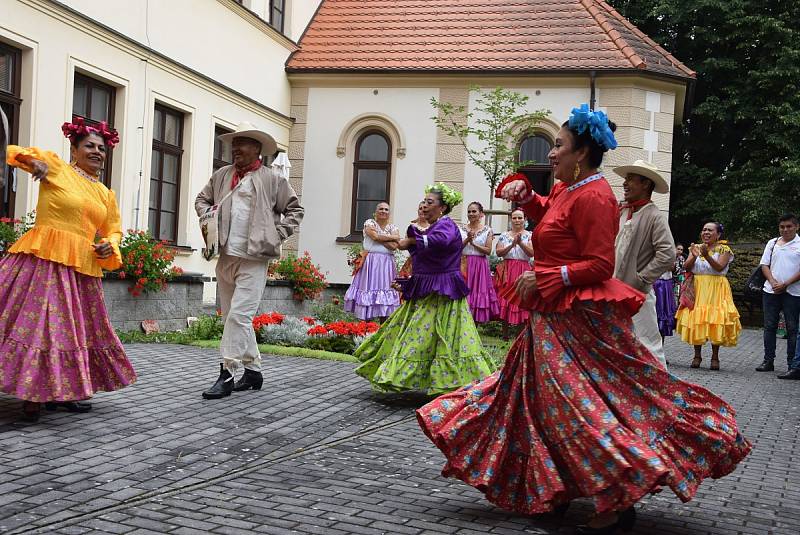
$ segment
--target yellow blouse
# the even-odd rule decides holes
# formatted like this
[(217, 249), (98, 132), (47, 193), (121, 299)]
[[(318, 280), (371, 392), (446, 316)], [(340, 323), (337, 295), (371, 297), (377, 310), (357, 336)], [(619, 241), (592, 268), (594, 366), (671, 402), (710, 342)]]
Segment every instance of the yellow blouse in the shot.
[[(41, 182), (34, 226), (9, 248), (9, 253), (24, 253), (72, 267), (78, 272), (89, 276), (100, 277), (103, 269), (114, 270), (122, 266), (119, 244), (122, 237), (120, 215), (114, 192), (100, 182), (93, 182), (76, 173), (72, 167), (50, 151), (9, 145), (7, 149), (7, 164), (32, 172), (30, 167), (16, 160), (16, 155), (23, 154), (44, 162), (48, 165), (47, 180)], [(97, 259), (92, 246), (98, 239), (113, 246), (113, 255), (103, 260)]]

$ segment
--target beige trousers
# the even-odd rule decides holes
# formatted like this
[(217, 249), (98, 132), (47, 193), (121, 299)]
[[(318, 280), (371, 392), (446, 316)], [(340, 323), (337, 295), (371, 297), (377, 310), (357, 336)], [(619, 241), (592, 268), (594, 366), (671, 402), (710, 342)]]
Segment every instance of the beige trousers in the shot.
[(232, 372), (243, 365), (247, 369), (261, 372), (261, 359), (252, 322), (257, 312), (265, 286), (267, 274), (267, 262), (245, 259), (228, 255), (223, 252), (219, 256), (216, 267), (217, 288), (224, 324), (224, 329), (220, 347), (221, 356), (225, 368)]
[(663, 369), (667, 370), (666, 360), (664, 351), (662, 338), (658, 326), (658, 322), (656, 310), (656, 298), (654, 290), (651, 288), (647, 295), (644, 303), (640, 309), (632, 318), (633, 322), (634, 332), (641, 342), (659, 361)]

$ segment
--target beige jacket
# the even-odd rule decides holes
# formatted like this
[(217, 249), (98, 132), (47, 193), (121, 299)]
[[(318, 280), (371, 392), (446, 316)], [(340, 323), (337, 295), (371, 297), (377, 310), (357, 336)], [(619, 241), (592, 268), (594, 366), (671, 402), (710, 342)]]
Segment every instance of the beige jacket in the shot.
[(654, 282), (664, 273), (673, 269), (675, 260), (675, 244), (666, 218), (652, 202), (637, 210), (632, 226), (625, 227), (628, 211), (621, 210), (620, 228), (616, 242), (617, 253), (614, 277), (645, 293), (649, 292)]
[[(267, 260), (280, 257), (281, 252), (281, 243), (297, 231), (304, 215), (304, 211), (295, 192), (286, 179), (282, 177), (270, 167), (262, 166), (251, 174), (254, 188), (253, 204), (251, 208), (247, 255)], [(217, 170), (196, 198), (195, 208), (199, 217), (216, 204), (216, 199), (221, 199), (230, 190), (234, 169), (233, 164)], [(227, 242), (230, 230), (232, 195), (219, 207), (219, 245), (224, 247)]]

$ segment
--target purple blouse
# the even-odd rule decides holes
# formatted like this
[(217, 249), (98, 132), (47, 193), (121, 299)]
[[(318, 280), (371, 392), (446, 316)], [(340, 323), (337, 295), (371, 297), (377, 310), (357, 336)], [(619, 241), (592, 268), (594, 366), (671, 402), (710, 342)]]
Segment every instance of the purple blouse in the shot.
[(435, 223), (423, 231), (412, 225), (407, 228), (407, 236), (415, 238), (417, 244), (408, 249), (412, 259), (412, 274), (409, 280), (400, 281), (404, 300), (424, 298), (434, 292), (455, 300), (465, 298), (469, 293), (469, 289), (460, 270), (462, 251), (462, 238), (457, 225), (448, 217), (442, 217)]

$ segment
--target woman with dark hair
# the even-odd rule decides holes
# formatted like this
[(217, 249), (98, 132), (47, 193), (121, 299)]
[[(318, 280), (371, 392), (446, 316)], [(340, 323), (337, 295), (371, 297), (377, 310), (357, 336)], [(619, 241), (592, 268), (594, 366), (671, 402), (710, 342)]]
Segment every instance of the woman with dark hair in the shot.
[(509, 339), (509, 325), (521, 325), (528, 321), (529, 313), (511, 298), (503, 297), (513, 294), (514, 287), (518, 279), (526, 272), (532, 269), (531, 262), (534, 256), (533, 245), (531, 241), (532, 235), (530, 231), (525, 230), (525, 213), (520, 209), (516, 209), (511, 214), (511, 229), (501, 234), (496, 247), (496, 254), (503, 259), (497, 268), (495, 283), (500, 302), (500, 311), (497, 317), (503, 321), (503, 339)]
[(422, 391), (432, 395), (448, 392), (490, 374), (496, 367), (484, 350), (466, 300), (469, 290), (460, 270), (462, 243), (459, 227), (447, 215), (461, 200), (461, 194), (442, 184), (427, 187), (423, 213), (430, 226), (422, 230), (413, 224), (408, 227), (405, 238), (398, 239), (398, 248), (409, 250), (412, 258), (412, 276), (400, 282), (404, 303), (387, 320), (376, 333), (367, 339), (354, 353), (361, 364), (355, 372), (369, 380), (376, 391), (387, 392)]
[(616, 147), (613, 125), (601, 111), (591, 111), (583, 104), (561, 128), (549, 157), (557, 183), (548, 197), (536, 195), (528, 182), (510, 177), (500, 185), (496, 194), (519, 204), (537, 224), (532, 239), (538, 257), (532, 271), (524, 273), (515, 287), (519, 302), (531, 310), (531, 321), (513, 344), (502, 370), (478, 382), (441, 397), (416, 411), (421, 428), (448, 459), (442, 475), (456, 477), (481, 490), (495, 505), (526, 514), (565, 510), (570, 500), (590, 496), (598, 513), (576, 532), (583, 534), (608, 534), (632, 528), (635, 520), (634, 503), (667, 485), (684, 501), (691, 499), (703, 478), (727, 475), (752, 448), (738, 431), (732, 407), (704, 388), (682, 381), (661, 368), (657, 359), (636, 339), (631, 320), (645, 296), (614, 278), (614, 244), (619, 222), (617, 203), (610, 186), (598, 169), (605, 151)]
[(494, 237), (492, 228), (484, 223), (484, 209), (480, 202), (473, 202), (468, 205), (467, 211), (468, 223), (464, 229), (463, 246), (463, 254), (466, 260), (466, 281), (470, 291), (467, 301), (475, 323), (486, 323), (499, 314), (499, 305), (492, 278), (488, 257), (491, 253)]
[(352, 313), (362, 320), (387, 317), (399, 307), (399, 296), (396, 290), (392, 288), (392, 284), (397, 275), (394, 253), (400, 233), (398, 227), (390, 223), (390, 205), (381, 201), (376, 207), (373, 219), (367, 219), (363, 226), (363, 249), (367, 253), (360, 268), (355, 274), (352, 282), (345, 295), (344, 310)]
[(734, 259), (733, 252), (725, 241), (721, 241), (724, 229), (722, 224), (717, 222), (707, 222), (701, 232), (701, 244), (690, 244), (689, 255), (684, 264), (685, 270), (693, 273), (694, 297), (694, 306), (690, 308), (681, 304), (676, 315), (676, 330), (684, 341), (694, 346), (694, 357), (691, 364), (691, 368), (699, 368), (702, 362), (701, 349), (708, 340), (712, 346), (712, 354), (709, 369), (719, 371), (719, 346), (732, 347), (737, 345), (741, 328), (740, 317), (733, 300), (731, 288), (726, 276), (730, 265)]
[(64, 162), (55, 153), (33, 148), (8, 146), (7, 163), (31, 173), (34, 179), (41, 181), (34, 226), (15, 243), (0, 264), (0, 390), (24, 400), (23, 416), (26, 421), (38, 421), (42, 402), (51, 410), (61, 407), (71, 412), (85, 412), (91, 409), (91, 404), (80, 402), (93, 396), (95, 392), (116, 390), (135, 382), (136, 375), (108, 319), (101, 282), (102, 269), (115, 270), (122, 265), (119, 245), (121, 237), (120, 216), (115, 196), (99, 179), (106, 157), (106, 150), (118, 142), (117, 133), (102, 123), (97, 127), (86, 126), (80, 118), (73, 123), (64, 123), (62, 129), (71, 142), (71, 163)]

